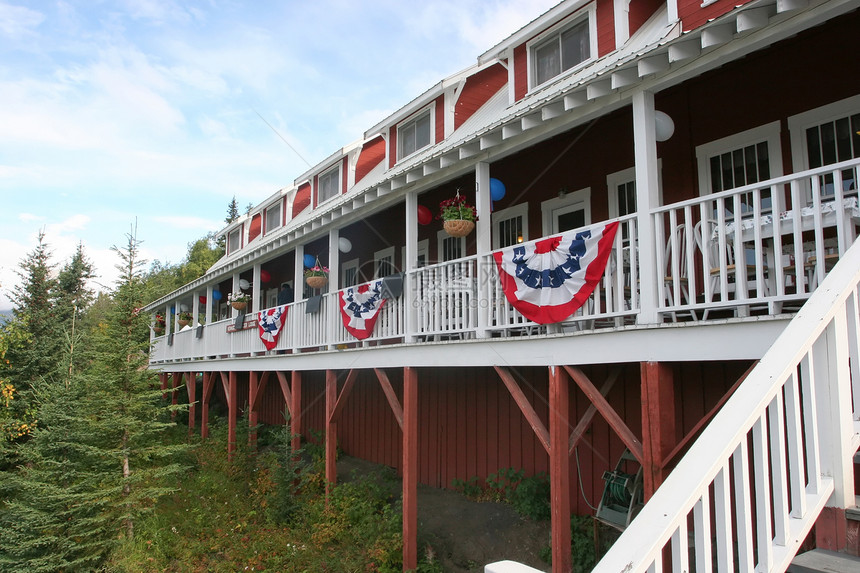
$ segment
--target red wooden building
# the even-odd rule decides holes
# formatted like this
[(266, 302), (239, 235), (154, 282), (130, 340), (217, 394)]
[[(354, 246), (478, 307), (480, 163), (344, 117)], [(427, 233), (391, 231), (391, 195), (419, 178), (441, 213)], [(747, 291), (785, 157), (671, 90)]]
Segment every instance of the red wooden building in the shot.
[[(167, 386), (187, 383), (193, 423), (205, 430), (209, 403), (224, 402), (232, 425), (246, 407), (251, 422), (278, 424), (286, 404), (298, 432), (325, 431), (329, 479), (335, 479), (334, 446), (353, 456), (395, 467), (404, 478), (404, 568), (416, 566), (416, 483), (440, 487), (509, 467), (550, 474), (552, 484), (553, 571), (570, 571), (570, 513), (593, 514), (586, 501), (600, 500), (622, 455), (630, 459), (616, 476), (642, 469), (640, 490), (651, 526), (635, 518), (622, 539), (600, 567), (636, 570), (685, 570), (694, 563), (783, 570), (813, 528), (819, 546), (858, 554), (853, 458), (860, 443), (860, 387), (857, 289), (860, 251), (851, 250), (860, 222), (857, 179), (860, 162), (860, 92), (857, 0), (564, 1), (479, 57), (474, 66), (445, 78), (224, 229), (228, 253), (202, 277), (146, 307), (169, 318), (166, 331), (154, 328), (151, 364)], [(560, 320), (542, 324), (510, 299), (492, 254), (541, 249), (545, 239), (601, 230), (617, 222), (603, 271), (583, 305)], [(440, 202), (459, 193), (477, 209), (478, 221), (466, 237), (449, 236), (433, 218)], [(345, 293), (366, 295), (364, 285), (385, 300), (364, 337), (345, 327), (341, 309)], [(281, 285), (295, 291), (271, 350), (261, 340), (258, 312), (282, 308)], [(322, 289), (305, 285), (304, 270), (319, 263), (329, 269)], [(227, 301), (242, 291), (251, 299), (243, 313)], [(193, 313), (192, 325), (180, 326), (179, 310)], [(203, 396), (195, 395), (195, 375), (203, 376)]]

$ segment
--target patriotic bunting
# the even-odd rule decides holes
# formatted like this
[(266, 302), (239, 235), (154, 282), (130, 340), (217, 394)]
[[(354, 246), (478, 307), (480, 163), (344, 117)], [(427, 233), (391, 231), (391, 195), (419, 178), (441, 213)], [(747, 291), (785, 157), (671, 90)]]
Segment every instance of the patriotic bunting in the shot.
[(618, 226), (617, 221), (579, 232), (573, 231), (525, 245), (515, 245), (494, 253), (503, 289), (509, 303), (527, 319), (540, 324), (547, 324), (559, 322), (567, 318), (583, 305), (594, 290), (604, 272)]
[(288, 309), (287, 304), (258, 312), (258, 320), (259, 334), (260, 338), (267, 350), (272, 350), (277, 344), (280, 333), (285, 323)]
[(360, 340), (368, 338), (371, 334), (380, 310), (384, 304), (386, 299), (382, 297), (382, 279), (367, 285), (362, 285), (358, 287), (352, 287), (342, 290), (339, 297), (342, 320), (345, 328), (356, 338)]

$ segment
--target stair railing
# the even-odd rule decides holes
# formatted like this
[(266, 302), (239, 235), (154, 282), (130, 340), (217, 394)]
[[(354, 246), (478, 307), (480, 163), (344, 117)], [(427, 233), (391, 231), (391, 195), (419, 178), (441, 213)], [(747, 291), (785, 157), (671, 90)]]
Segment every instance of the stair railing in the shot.
[(785, 571), (825, 505), (843, 508), (854, 505), (852, 456), (860, 444), (860, 288), (860, 240), (851, 247), (756, 366), (593, 571), (620, 573), (676, 571)]

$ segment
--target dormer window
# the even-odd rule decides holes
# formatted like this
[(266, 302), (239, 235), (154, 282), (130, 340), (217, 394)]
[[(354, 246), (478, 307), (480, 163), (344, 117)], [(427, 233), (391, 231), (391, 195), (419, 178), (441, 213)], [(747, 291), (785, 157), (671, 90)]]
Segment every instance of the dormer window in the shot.
[(587, 16), (579, 18), (571, 24), (540, 38), (531, 46), (530, 61), (532, 86), (538, 86), (590, 59), (592, 52), (590, 26), (591, 17)]
[(339, 194), (340, 184), (340, 167), (339, 165), (320, 175), (318, 179), (317, 200), (318, 205), (333, 198)]
[(265, 233), (267, 234), (280, 227), (282, 219), (281, 210), (282, 202), (279, 201), (266, 209), (265, 216)]
[(232, 253), (240, 249), (241, 245), (241, 227), (229, 232), (227, 238), (227, 252)]
[(398, 158), (403, 159), (415, 153), (419, 150), (432, 144), (431, 125), (431, 112), (429, 109), (413, 119), (403, 123), (398, 130)]

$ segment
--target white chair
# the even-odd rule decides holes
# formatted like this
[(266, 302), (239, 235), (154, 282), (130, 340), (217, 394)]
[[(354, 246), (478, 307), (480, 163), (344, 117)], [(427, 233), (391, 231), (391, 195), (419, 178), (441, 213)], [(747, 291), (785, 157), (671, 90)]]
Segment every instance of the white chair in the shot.
[[(670, 308), (680, 303), (680, 299), (676, 304), (676, 292), (680, 292), (681, 297), (688, 305), (692, 303), (690, 296), (687, 264), (688, 252), (688, 244), (685, 224), (679, 224), (672, 231), (667, 241), (664, 259), (665, 263), (664, 284), (664, 297)], [(690, 310), (691, 319), (695, 321), (698, 319), (694, 311)], [(677, 321), (677, 313), (673, 310), (671, 314), (673, 322)]]

